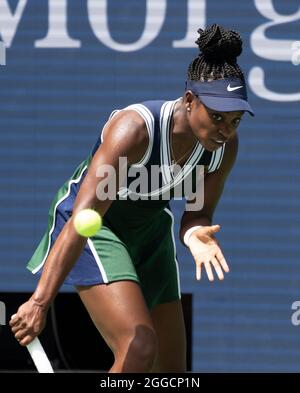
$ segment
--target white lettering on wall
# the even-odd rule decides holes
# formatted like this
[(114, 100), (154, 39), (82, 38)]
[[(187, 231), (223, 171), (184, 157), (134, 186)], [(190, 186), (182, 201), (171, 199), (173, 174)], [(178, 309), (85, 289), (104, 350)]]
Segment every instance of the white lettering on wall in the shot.
[(294, 43), (293, 41), (291, 48), (292, 52), (291, 57), (292, 64), (296, 66), (300, 65), (300, 41), (295, 41)]
[[(166, 19), (167, 4), (168, 0), (146, 0), (146, 7), (145, 18), (140, 36), (135, 42), (127, 43), (120, 43), (113, 38), (109, 27), (108, 0), (87, 0), (87, 15), (92, 31), (98, 40), (112, 50), (123, 52), (130, 52), (140, 50), (153, 42), (158, 36)], [(283, 15), (277, 12), (272, 0), (253, 0), (258, 12), (266, 18), (265, 22), (255, 28), (250, 37), (251, 48), (256, 55), (263, 59), (270, 61), (288, 61), (295, 65), (300, 65), (300, 46), (296, 36), (293, 40), (270, 38), (267, 35), (270, 29), (276, 26), (294, 22), (300, 20), (300, 8), (291, 14)], [(68, 0), (48, 0), (48, 30), (46, 36), (33, 42), (36, 48), (81, 48), (81, 41), (70, 36), (68, 32)], [(172, 41), (173, 48), (194, 48), (198, 27), (205, 28), (206, 24), (206, 0), (186, 0), (187, 11), (186, 16), (186, 30), (183, 38)], [(18, 30), (20, 22), (24, 15), (28, 0), (18, 0), (13, 12), (8, 0), (0, 0), (0, 32), (2, 40), (6, 43), (7, 48), (11, 47)], [(262, 67), (254, 66), (249, 73), (249, 86), (258, 97), (268, 100), (280, 102), (292, 102), (300, 100), (300, 92), (282, 93), (274, 91), (267, 87), (267, 75)], [(4, 64), (2, 51), (1, 63)]]
[(146, 0), (146, 13), (144, 29), (139, 39), (133, 43), (126, 44), (122, 43), (119, 43), (112, 38), (109, 30), (108, 23), (107, 0), (88, 0), (88, 17), (93, 31), (98, 40), (110, 48), (122, 52), (128, 52), (140, 50), (151, 43), (159, 34), (165, 20), (167, 2), (164, 0)]
[(2, 66), (6, 65), (6, 47), (4, 42), (0, 41), (0, 65)]
[[(274, 8), (272, 0), (255, 0), (256, 7), (263, 16), (269, 20), (269, 21), (257, 27), (253, 32), (251, 36), (251, 47), (254, 53), (258, 56), (265, 59), (275, 61), (291, 61), (293, 41), (289, 40), (271, 39), (266, 36), (266, 33), (269, 28), (280, 24), (293, 22), (300, 19), (300, 9), (291, 15), (280, 15)], [(273, 101), (289, 102), (300, 100), (300, 93), (283, 94), (271, 91), (265, 86), (265, 75), (264, 70), (260, 67), (255, 67), (250, 70), (249, 77), (249, 85), (255, 94), (262, 98)]]
[(48, 18), (48, 30), (47, 35), (43, 38), (35, 41), (35, 47), (42, 48), (77, 48), (81, 47), (81, 41), (70, 37), (67, 30), (67, 0), (49, 0), (48, 5), (49, 9)]
[(197, 30), (200, 28), (205, 28), (206, 24), (206, 0), (187, 0), (187, 31), (185, 37), (182, 39), (173, 41), (173, 48), (195, 48), (195, 41), (198, 37)]
[(261, 98), (266, 99), (271, 101), (282, 102), (292, 102), (300, 100), (300, 93), (277, 93), (269, 89), (265, 85), (265, 75), (264, 70), (260, 67), (253, 67), (249, 74), (249, 85), (255, 94)]
[(20, 21), (27, 3), (27, 0), (19, 0), (14, 13), (13, 14), (11, 10), (7, 0), (0, 0), (0, 31), (2, 39), (6, 44), (6, 47), (10, 47), (14, 38)]

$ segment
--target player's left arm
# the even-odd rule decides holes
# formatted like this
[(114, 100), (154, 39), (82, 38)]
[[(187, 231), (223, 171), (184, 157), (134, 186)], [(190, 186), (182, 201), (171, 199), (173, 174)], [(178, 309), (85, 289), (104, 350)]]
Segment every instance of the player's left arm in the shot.
[[(229, 269), (220, 247), (214, 235), (221, 227), (218, 225), (212, 225), (213, 215), (222, 194), (226, 180), (233, 166), (236, 159), (238, 148), (238, 138), (236, 132), (229, 140), (226, 145), (222, 162), (218, 170), (206, 175), (204, 181), (204, 201), (203, 208), (199, 211), (185, 211), (181, 219), (180, 238), (183, 243), (185, 234), (190, 234), (185, 239), (190, 250), (196, 262), (196, 278), (201, 279), (201, 268), (204, 264), (210, 282), (214, 279), (211, 265), (213, 265), (219, 279), (224, 279), (223, 269), (227, 273)], [(194, 230), (192, 228), (200, 225), (201, 227)]]

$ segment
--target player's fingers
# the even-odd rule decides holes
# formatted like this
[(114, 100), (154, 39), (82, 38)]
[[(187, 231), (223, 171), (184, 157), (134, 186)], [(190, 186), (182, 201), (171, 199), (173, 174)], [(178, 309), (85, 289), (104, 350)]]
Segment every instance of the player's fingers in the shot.
[(26, 323), (21, 319), (17, 319), (19, 320), (13, 320), (15, 321), (10, 324), (11, 328), (11, 329), (13, 332), (19, 329), (21, 329), (26, 327)]
[(31, 336), (32, 335), (29, 335), (25, 336), (21, 341), (20, 339), (19, 344), (23, 346), (27, 346), (30, 342), (32, 342), (35, 337)]
[(13, 326), (18, 323), (19, 320), (16, 314), (13, 314), (11, 317), (9, 324), (11, 326)]
[(207, 230), (209, 234), (213, 234), (219, 231), (221, 227), (219, 226), (221, 225), (213, 225), (209, 227), (208, 228)]
[(224, 279), (224, 275), (221, 267), (219, 263), (215, 257), (213, 257), (211, 261), (211, 262), (213, 265), (219, 279), (222, 280)]
[(229, 271), (230, 270), (225, 258), (221, 250), (219, 249), (216, 255), (216, 257), (222, 267), (224, 271), (228, 273)]
[(206, 271), (209, 281), (213, 281), (214, 279), (214, 278), (210, 262), (209, 261), (205, 261), (207, 262), (204, 262), (204, 264)]
[(18, 342), (22, 341), (27, 334), (28, 333), (23, 330), (21, 330), (19, 329), (15, 334), (15, 338)]
[(20, 326), (16, 325), (15, 324), (12, 328), (11, 326), (11, 329), (14, 335), (19, 329), (20, 331)]
[(13, 333), (14, 333), (19, 330), (24, 329), (27, 327), (27, 323), (24, 321), (20, 320), (19, 322), (11, 326), (11, 329)]
[(201, 271), (202, 263), (200, 262), (198, 263), (196, 263), (196, 280), (198, 280), (198, 282), (201, 278)]

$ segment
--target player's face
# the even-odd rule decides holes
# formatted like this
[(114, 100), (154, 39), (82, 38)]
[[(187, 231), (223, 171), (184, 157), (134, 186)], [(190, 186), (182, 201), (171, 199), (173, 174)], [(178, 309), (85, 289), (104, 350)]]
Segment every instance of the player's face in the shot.
[(243, 115), (243, 111), (229, 112), (218, 112), (207, 107), (198, 101), (198, 103), (195, 103), (191, 109), (189, 116), (189, 124), (194, 134), (206, 150), (213, 151), (217, 149), (229, 140), (235, 133)]

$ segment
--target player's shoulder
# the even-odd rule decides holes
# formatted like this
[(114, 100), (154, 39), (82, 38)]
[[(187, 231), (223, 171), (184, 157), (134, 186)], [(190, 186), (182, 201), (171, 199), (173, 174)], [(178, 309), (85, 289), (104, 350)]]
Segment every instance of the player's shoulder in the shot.
[(133, 108), (128, 107), (120, 110), (110, 119), (109, 124), (111, 126), (122, 126), (122, 128), (129, 128), (135, 130), (143, 128), (145, 128), (145, 121), (141, 115)]
[(149, 138), (146, 125), (144, 120), (136, 111), (128, 109), (130, 110), (120, 110), (111, 118), (105, 126), (102, 145), (103, 145), (109, 150), (120, 150), (128, 157), (130, 157), (130, 161), (137, 163), (146, 150), (149, 142)]
[(110, 119), (107, 123), (104, 130), (104, 139), (109, 136), (109, 139), (115, 139), (124, 138), (129, 139), (136, 140), (136, 138), (140, 139), (147, 138), (147, 129), (146, 124), (144, 119), (136, 110), (128, 108), (123, 108), (125, 109), (118, 110)]

